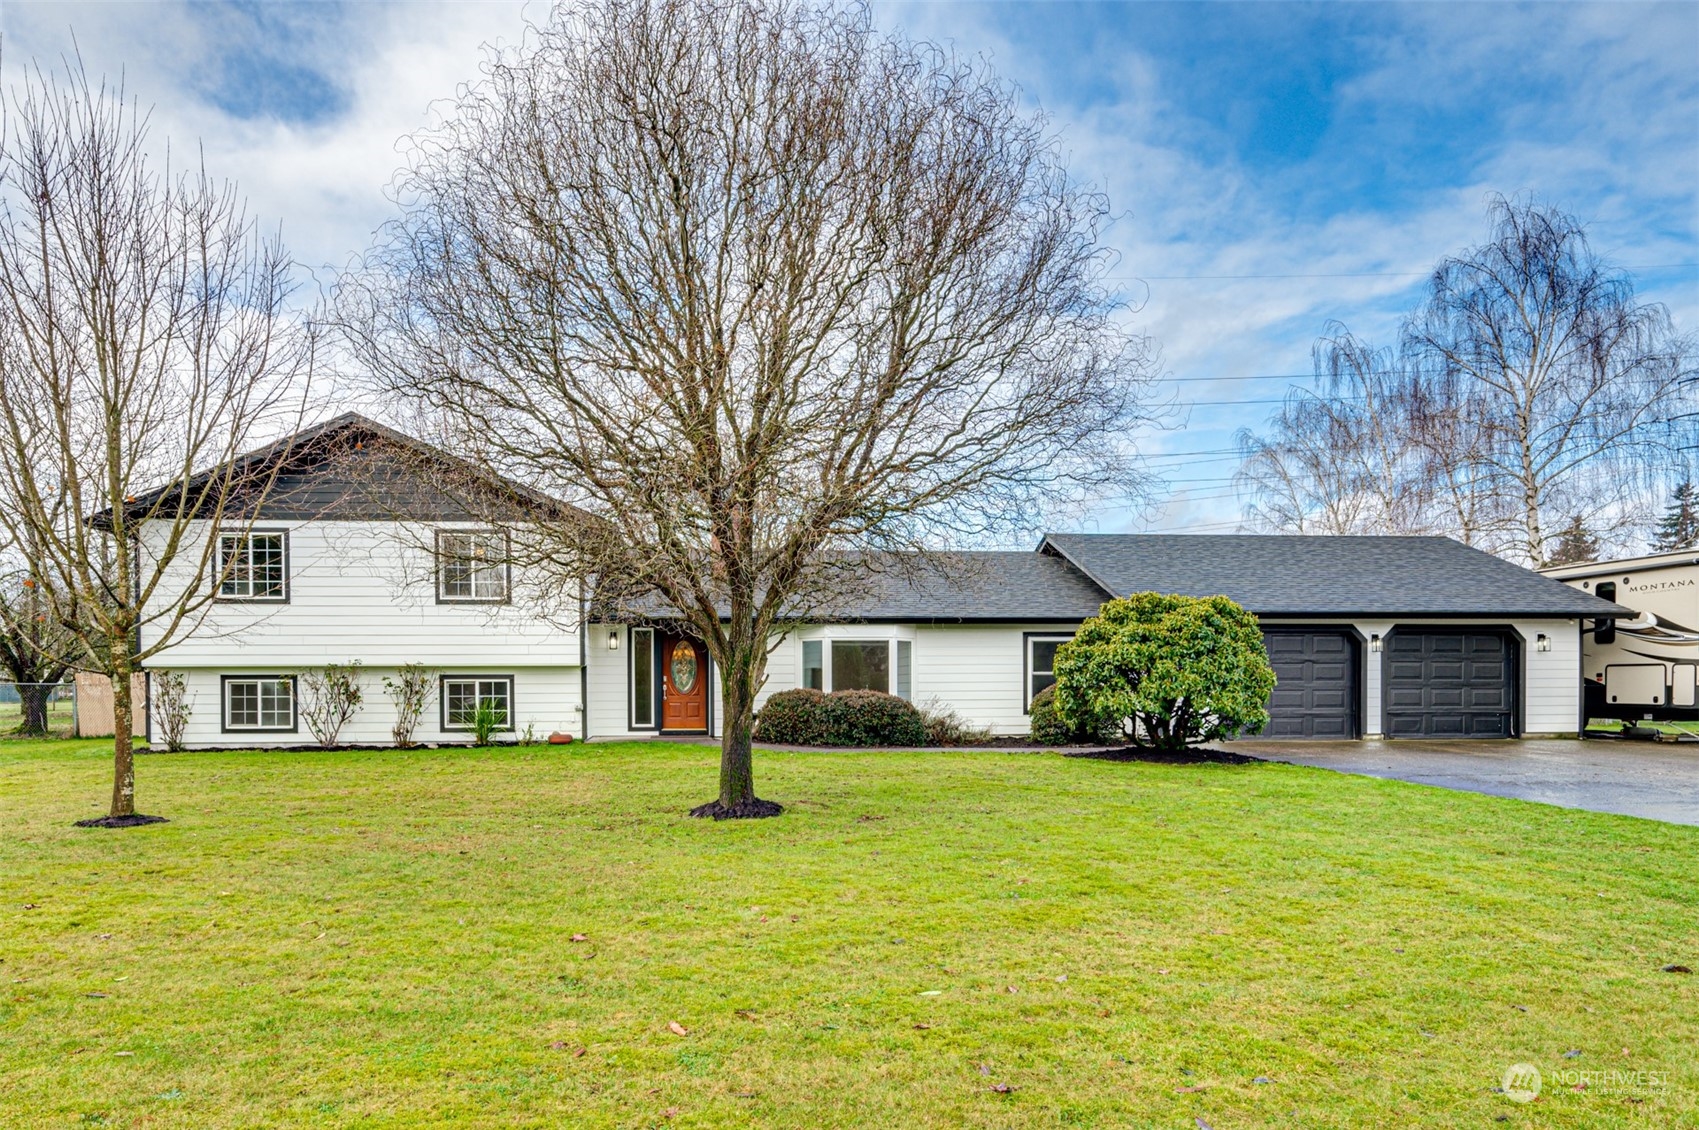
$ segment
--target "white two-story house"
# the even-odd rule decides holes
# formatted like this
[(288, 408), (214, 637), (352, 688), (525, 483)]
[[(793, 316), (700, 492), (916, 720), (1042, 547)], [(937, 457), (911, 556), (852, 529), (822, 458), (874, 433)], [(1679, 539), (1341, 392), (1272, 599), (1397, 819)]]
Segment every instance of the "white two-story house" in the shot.
[[(1260, 617), (1278, 679), (1266, 736), (1318, 740), (1369, 737), (1494, 738), (1575, 733), (1582, 728), (1582, 639), (1600, 620), (1631, 615), (1626, 609), (1444, 538), (1051, 534), (1034, 551), (961, 554), (924, 576), (886, 575), (842, 615), (790, 626), (773, 647), (760, 700), (784, 688), (872, 689), (955, 710), (967, 722), (1013, 738), (1027, 734), (1030, 699), (1050, 683), (1055, 649), (1109, 598), (1141, 590), (1229, 596)], [(352, 414), (310, 430), (250, 460), (277, 473), (263, 501), (198, 533), (217, 540), (214, 567), (201, 577), (185, 566), (180, 585), (217, 587), (203, 618), (148, 666), (185, 675), (190, 716), (185, 742), (190, 748), (313, 745), (301, 716), (303, 671), (359, 661), (365, 701), (338, 736), (341, 744), (390, 744), (397, 713), (383, 683), (407, 663), (430, 670), (429, 694), (413, 740), (423, 744), (467, 742), (480, 704), (500, 713), (503, 737), (633, 738), (718, 731), (716, 673), (704, 649), (663, 616), (636, 618), (600, 610), (594, 593), (513, 567), (502, 535), (481, 523), (467, 499), (481, 473), (417, 441)], [(557, 516), (564, 504), (502, 484), (502, 497)]]

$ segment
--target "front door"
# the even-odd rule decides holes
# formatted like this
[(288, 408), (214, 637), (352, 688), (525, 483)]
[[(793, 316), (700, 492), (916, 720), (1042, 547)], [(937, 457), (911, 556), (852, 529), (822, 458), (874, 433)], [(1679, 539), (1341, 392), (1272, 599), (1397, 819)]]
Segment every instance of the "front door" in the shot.
[(693, 641), (679, 637), (667, 637), (662, 640), (661, 664), (662, 684), (662, 729), (666, 731), (707, 731), (706, 667), (700, 646)]

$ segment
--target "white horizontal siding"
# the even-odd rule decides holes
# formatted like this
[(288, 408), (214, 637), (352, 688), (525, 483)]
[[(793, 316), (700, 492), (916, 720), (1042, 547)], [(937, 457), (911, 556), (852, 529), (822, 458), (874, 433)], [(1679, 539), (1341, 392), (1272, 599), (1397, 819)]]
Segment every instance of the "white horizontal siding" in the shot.
[[(514, 730), (498, 736), (503, 742), (525, 736), (528, 727), (538, 740), (558, 731), (582, 738), (580, 670), (576, 667), (533, 668), (457, 666), (435, 674), (513, 677)], [(185, 677), (190, 716), (186, 744), (190, 748), (314, 746), (318, 744), (303, 718), (294, 733), (259, 733), (223, 730), (223, 676), (247, 674), (289, 674), (277, 666), (181, 670)], [(377, 667), (360, 671), (364, 703), (338, 734), (338, 745), (389, 745), (397, 713), (383, 685), (384, 676), (395, 677), (396, 668)], [(445, 730), (441, 726), (440, 680), (435, 677), (413, 738), (420, 744), (465, 744), (471, 741), (466, 732)], [(153, 718), (151, 736), (156, 747), (162, 743), (158, 720)]]
[[(260, 528), (289, 530), (287, 604), (212, 602), (199, 622), (188, 626), (180, 639), (147, 663), (160, 668), (225, 668), (262, 663), (271, 668), (288, 670), (359, 660), (370, 667), (420, 663), (439, 668), (573, 666), (581, 662), (575, 594), (563, 606), (547, 602), (516, 568), (512, 603), (500, 605), (437, 604), (430, 525), (381, 521), (339, 522), (316, 521), (266, 523)], [(208, 578), (193, 575), (200, 553), (191, 548), (180, 554), (167, 583), (176, 589), (209, 584)], [(144, 648), (158, 638), (150, 627), (142, 632)], [(202, 538), (211, 531), (209, 522), (195, 533)]]
[(1025, 638), (1028, 633), (1071, 635), (1077, 630), (1078, 624), (1034, 624), (979, 626), (917, 626), (915, 631), (913, 701), (922, 707), (934, 703), (958, 713), (969, 725), (988, 728), (995, 734), (1017, 736), (1030, 733), (1030, 719), (1026, 711), (1026, 671)]

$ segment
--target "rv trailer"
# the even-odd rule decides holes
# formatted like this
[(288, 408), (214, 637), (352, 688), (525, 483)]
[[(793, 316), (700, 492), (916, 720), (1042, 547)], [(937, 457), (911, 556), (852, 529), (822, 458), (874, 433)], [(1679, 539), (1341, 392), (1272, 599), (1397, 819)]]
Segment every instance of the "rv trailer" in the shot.
[(1637, 615), (1630, 619), (1583, 621), (1583, 695), (1587, 719), (1617, 719), (1625, 722), (1699, 720), (1699, 547), (1628, 559), (1549, 568), (1541, 571), (1547, 576), (1633, 610)]

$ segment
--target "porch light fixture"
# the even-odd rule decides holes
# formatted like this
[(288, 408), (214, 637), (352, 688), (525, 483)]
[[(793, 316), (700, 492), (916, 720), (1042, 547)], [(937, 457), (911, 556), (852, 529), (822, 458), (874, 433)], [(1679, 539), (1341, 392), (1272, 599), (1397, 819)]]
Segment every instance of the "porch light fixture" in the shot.
[(1543, 633), (1539, 633), (1536, 637), (1536, 650), (1539, 652), (1549, 652), (1551, 648), (1551, 642), (1549, 636)]
[(1370, 651), (1377, 653), (1382, 652), (1382, 642), (1380, 634), (1372, 634), (1370, 638)]
[(617, 651), (619, 646), (619, 629), (610, 629), (607, 634), (606, 645), (610, 651)]

